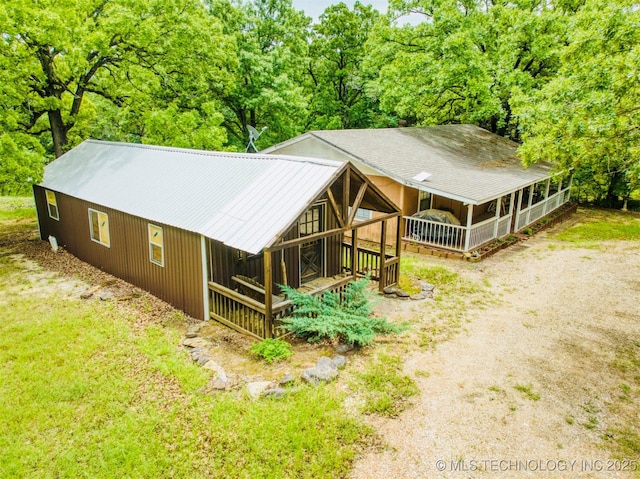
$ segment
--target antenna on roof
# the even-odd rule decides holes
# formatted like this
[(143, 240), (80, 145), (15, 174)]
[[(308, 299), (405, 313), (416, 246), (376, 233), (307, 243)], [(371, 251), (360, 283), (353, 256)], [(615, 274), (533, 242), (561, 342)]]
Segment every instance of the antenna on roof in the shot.
[(249, 133), (249, 142), (245, 151), (245, 152), (249, 152), (249, 148), (250, 150), (251, 146), (256, 153), (259, 151), (255, 145), (254, 141), (258, 139), (261, 135), (267, 128), (265, 125), (259, 133), (257, 129), (250, 125), (247, 125), (247, 129)]

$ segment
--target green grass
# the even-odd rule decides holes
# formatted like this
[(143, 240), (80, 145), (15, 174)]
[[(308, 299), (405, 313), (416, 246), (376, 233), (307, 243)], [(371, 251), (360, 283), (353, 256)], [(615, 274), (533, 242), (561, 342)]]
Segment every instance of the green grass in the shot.
[(0, 197), (0, 221), (31, 219), (35, 219), (35, 210), (33, 197)]
[(368, 414), (378, 414), (386, 416), (394, 416), (401, 412), (408, 404), (407, 399), (420, 392), (414, 379), (402, 373), (402, 362), (400, 357), (381, 353), (369, 364), (364, 372), (357, 374), (353, 385), (364, 397), (363, 413)]
[[(344, 409), (344, 394), (336, 384), (316, 388), (304, 387), (282, 399), (252, 401), (239, 391), (214, 394), (205, 389), (212, 373), (196, 366), (179, 347), (179, 327), (152, 325), (142, 329), (136, 328), (119, 303), (84, 301), (52, 294), (33, 298), (12, 292), (27, 279), (25, 272), (7, 256), (5, 247), (0, 252), (0, 282), (3, 287), (0, 309), (0, 478), (210, 478), (322, 478), (347, 477), (356, 454), (368, 441), (372, 431)], [(11, 242), (8, 232), (24, 233), (34, 229), (33, 213), (16, 207), (0, 219), (0, 236)], [(173, 319), (162, 324), (177, 323)]]
[(540, 398), (540, 394), (534, 390), (531, 384), (525, 385), (518, 384), (513, 387), (520, 392), (528, 399), (534, 401), (538, 401)]
[(178, 351), (173, 333), (154, 327), (136, 335), (129, 320), (118, 314), (117, 309), (103, 303), (83, 303), (52, 297), (45, 301), (13, 300), (0, 307), (0, 376), (4, 379), (0, 392), (0, 477), (92, 477), (334, 477), (346, 475), (358, 444), (365, 439), (368, 430), (342, 411), (341, 395), (330, 387), (303, 389), (283, 400), (254, 402), (234, 394), (211, 395), (202, 391), (209, 377), (204, 370), (193, 365), (184, 352)]
[(567, 242), (576, 244), (576, 246), (591, 247), (597, 247), (600, 242), (605, 241), (636, 241), (640, 240), (640, 218), (631, 214), (608, 210), (591, 209), (581, 210), (584, 215), (584, 220), (573, 226), (560, 231), (554, 235), (554, 238)]

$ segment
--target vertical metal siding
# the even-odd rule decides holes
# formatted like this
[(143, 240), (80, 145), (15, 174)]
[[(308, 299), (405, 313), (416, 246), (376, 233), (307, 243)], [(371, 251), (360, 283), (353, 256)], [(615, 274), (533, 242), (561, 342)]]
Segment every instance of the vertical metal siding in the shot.
[[(39, 219), (41, 223), (41, 237), (46, 240), (49, 234), (56, 236), (60, 245), (64, 246), (66, 250), (80, 259), (129, 282), (151, 293), (196, 318), (204, 319), (201, 248), (199, 235), (155, 222), (132, 216), (115, 210), (57, 193), (56, 197), (60, 214), (60, 222), (49, 218), (44, 189), (36, 186), (34, 192)], [(110, 247), (106, 247), (91, 240), (88, 213), (89, 208), (106, 213), (109, 219)], [(164, 267), (151, 263), (149, 256), (148, 223), (152, 223), (162, 227), (164, 235), (165, 261)]]

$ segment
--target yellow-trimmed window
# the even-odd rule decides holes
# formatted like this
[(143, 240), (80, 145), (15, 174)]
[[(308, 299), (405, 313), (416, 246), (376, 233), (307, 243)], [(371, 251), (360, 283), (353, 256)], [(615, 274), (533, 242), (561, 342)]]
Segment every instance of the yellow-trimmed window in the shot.
[(160, 266), (164, 266), (164, 248), (163, 231), (162, 227), (157, 226), (152, 224), (148, 224), (149, 240), (149, 244), (150, 260), (151, 262)]
[(55, 192), (49, 190), (45, 190), (46, 198), (48, 209), (49, 216), (53, 219), (59, 220), (59, 212)]
[(93, 209), (89, 209), (90, 236), (92, 240), (105, 246), (110, 248), (109, 220), (107, 214)]

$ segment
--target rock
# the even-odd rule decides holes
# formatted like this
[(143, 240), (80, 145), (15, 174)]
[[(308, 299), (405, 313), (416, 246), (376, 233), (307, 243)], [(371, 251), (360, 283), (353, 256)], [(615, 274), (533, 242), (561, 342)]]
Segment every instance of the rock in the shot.
[(386, 295), (391, 295), (396, 294), (397, 290), (397, 288), (393, 286), (388, 286), (383, 289), (383, 293)]
[(190, 355), (193, 361), (197, 361), (202, 354), (203, 352), (204, 351), (200, 348), (195, 348), (190, 351)]
[(338, 376), (338, 372), (337, 367), (331, 358), (324, 356), (317, 361), (316, 367), (306, 369), (302, 374), (301, 377), (305, 382), (316, 385), (320, 382), (330, 382)]
[(100, 300), (105, 301), (112, 299), (114, 296), (115, 295), (111, 292), (107, 291), (108, 292), (104, 292), (99, 296)]
[(252, 382), (247, 384), (246, 387), (247, 392), (252, 399), (258, 399), (264, 391), (268, 389), (273, 383), (266, 381), (259, 381), (257, 382)]
[(204, 353), (202, 354), (201, 354), (197, 360), (197, 364), (200, 366), (203, 366), (210, 361), (210, 358)]
[(224, 372), (224, 369), (217, 363), (213, 360), (210, 359), (202, 365), (204, 369), (207, 369), (212, 371), (217, 372), (221, 371)]
[(295, 382), (295, 377), (291, 374), (287, 374), (279, 381), (279, 385), (284, 386), (291, 383)]
[(334, 349), (336, 353), (340, 354), (344, 354), (354, 349), (354, 345), (352, 344), (338, 344)]
[(187, 347), (194, 348), (204, 348), (209, 347), (210, 343), (206, 339), (197, 337), (195, 338), (187, 338), (182, 341), (182, 345)]
[(188, 338), (194, 338), (198, 336), (198, 333), (194, 331), (188, 331), (185, 333), (185, 337)]
[(287, 389), (281, 388), (273, 388), (271, 389), (267, 389), (262, 392), (263, 397), (269, 397), (280, 398), (286, 395), (288, 391)]
[(397, 289), (395, 293), (396, 295), (397, 296), (401, 298), (407, 298), (410, 296), (409, 293), (402, 289)]
[(422, 292), (423, 293), (414, 294), (410, 295), (410, 299), (413, 300), (422, 300), (426, 299), (427, 295), (426, 293)]
[(89, 291), (84, 291), (84, 292), (80, 294), (80, 298), (83, 299), (88, 299), (92, 297), (93, 296), (93, 292), (88, 290)]
[(228, 380), (226, 375), (224, 371), (219, 371), (211, 378), (210, 385), (211, 389), (216, 390), (224, 390), (227, 388)]
[(345, 366), (346, 364), (346, 359), (345, 357), (341, 355), (337, 355), (332, 359), (332, 363), (335, 368), (339, 369)]
[(422, 290), (425, 291), (433, 291), (435, 288), (435, 286), (425, 281), (420, 281), (420, 285)]

